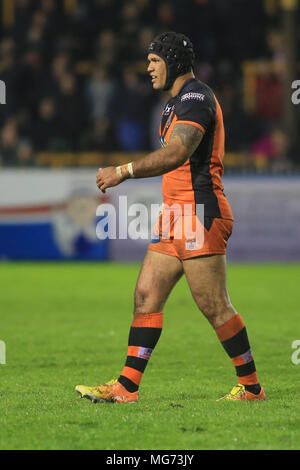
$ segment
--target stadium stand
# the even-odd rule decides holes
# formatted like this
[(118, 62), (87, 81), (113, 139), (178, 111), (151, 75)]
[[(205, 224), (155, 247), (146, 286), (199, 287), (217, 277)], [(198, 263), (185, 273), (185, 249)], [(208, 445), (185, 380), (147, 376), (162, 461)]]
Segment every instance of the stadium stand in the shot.
[(296, 142), (291, 142), (283, 122), (284, 93), (283, 80), (286, 59), (280, 21), (280, 2), (276, 0), (188, 0), (183, 1), (132, 0), (1, 0), (0, 5), (0, 78), (6, 85), (6, 106), (0, 106), (0, 165), (4, 167), (45, 166), (89, 166), (126, 161), (126, 152), (134, 152), (137, 156), (158, 147), (159, 143), (153, 136), (161, 107), (161, 95), (152, 90), (146, 73), (145, 50), (154, 35), (163, 30), (178, 30), (189, 36), (194, 43), (198, 59), (195, 68), (196, 77), (206, 82), (214, 89), (223, 109), (226, 131), (226, 171), (281, 172), (294, 171), (300, 167), (299, 149)]

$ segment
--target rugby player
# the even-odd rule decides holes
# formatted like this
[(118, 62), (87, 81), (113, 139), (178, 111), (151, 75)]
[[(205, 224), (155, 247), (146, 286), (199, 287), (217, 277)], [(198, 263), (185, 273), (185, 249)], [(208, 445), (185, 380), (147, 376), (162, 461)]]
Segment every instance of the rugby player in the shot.
[[(161, 148), (136, 161), (117, 167), (100, 168), (96, 177), (97, 186), (103, 192), (129, 178), (143, 178), (163, 175), (163, 206), (153, 239), (143, 262), (135, 290), (134, 316), (129, 335), (127, 359), (119, 378), (95, 387), (77, 386), (76, 391), (93, 401), (134, 402), (138, 400), (140, 382), (147, 364), (160, 336), (163, 325), (163, 309), (168, 296), (181, 276), (185, 275), (195, 302), (210, 323), (236, 370), (238, 384), (220, 400), (254, 401), (265, 399), (265, 393), (259, 381), (244, 322), (230, 301), (226, 281), (226, 246), (233, 228), (233, 216), (230, 205), (224, 194), (222, 181), (224, 148), (224, 128), (221, 108), (212, 90), (204, 83), (196, 79), (193, 72), (194, 56), (193, 45), (187, 36), (173, 32), (167, 32), (157, 36), (149, 46), (148, 55), (148, 70), (154, 90), (167, 90), (171, 97), (163, 109), (160, 131)], [(181, 227), (187, 217), (199, 235), (191, 239), (185, 230), (179, 238), (175, 236), (176, 228)], [(164, 213), (175, 204), (180, 209), (177, 215), (169, 210), (169, 236), (164, 236)], [(184, 216), (184, 205), (191, 205), (192, 211), (188, 217)], [(204, 207), (204, 217), (198, 217), (197, 206)]]

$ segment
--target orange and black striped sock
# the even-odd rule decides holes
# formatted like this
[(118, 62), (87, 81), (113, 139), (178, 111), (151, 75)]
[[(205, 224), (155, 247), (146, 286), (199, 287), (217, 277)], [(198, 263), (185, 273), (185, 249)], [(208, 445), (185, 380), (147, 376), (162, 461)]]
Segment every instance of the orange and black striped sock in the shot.
[(238, 377), (238, 383), (244, 385), (247, 390), (253, 393), (260, 393), (260, 386), (257, 375), (255, 365), (244, 322), (239, 314), (237, 314), (230, 319), (224, 324), (215, 330), (218, 337), (227, 353), (231, 359), (236, 369), (236, 373)]
[(163, 312), (158, 313), (142, 314), (135, 314), (133, 322), (130, 329), (128, 344), (128, 353), (125, 365), (118, 380), (128, 391), (132, 393), (138, 390), (144, 371), (154, 349), (160, 337), (163, 325)]

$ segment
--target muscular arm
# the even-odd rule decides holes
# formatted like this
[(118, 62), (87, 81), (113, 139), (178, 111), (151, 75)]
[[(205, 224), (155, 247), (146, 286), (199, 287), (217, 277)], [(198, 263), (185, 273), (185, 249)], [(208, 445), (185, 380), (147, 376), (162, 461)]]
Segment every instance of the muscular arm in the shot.
[(194, 152), (202, 140), (203, 134), (200, 129), (192, 125), (179, 123), (175, 125), (170, 136), (169, 142), (167, 146), (151, 153), (139, 160), (133, 162), (133, 172), (135, 178), (140, 178), (158, 176), (168, 172), (182, 165)]
[[(198, 127), (189, 124), (177, 123), (174, 127), (171, 133), (168, 145), (147, 155), (141, 159), (132, 162), (132, 167), (134, 178), (142, 178), (158, 176), (168, 172), (182, 165), (194, 152), (202, 140), (203, 134)], [(126, 164), (117, 169), (114, 167), (100, 168), (97, 174), (96, 181), (99, 188), (103, 193), (107, 188), (115, 186), (131, 176)], [(119, 168), (121, 168), (121, 177), (118, 173)], [(122, 168), (126, 167), (123, 173)]]

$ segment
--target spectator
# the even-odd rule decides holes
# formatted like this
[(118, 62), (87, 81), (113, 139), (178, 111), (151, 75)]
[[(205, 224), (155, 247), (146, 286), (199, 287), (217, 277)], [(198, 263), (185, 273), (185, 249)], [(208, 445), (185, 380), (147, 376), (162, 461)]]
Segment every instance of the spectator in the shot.
[(122, 45), (122, 56), (123, 60), (130, 59), (132, 53), (132, 49), (134, 49), (135, 43), (141, 28), (141, 24), (139, 15), (139, 11), (137, 5), (132, 1), (127, 1), (124, 5), (121, 11), (121, 18), (120, 22), (121, 26), (120, 32), (123, 38)]
[(86, 89), (86, 95), (87, 95), (90, 113), (92, 119), (100, 119), (106, 117), (108, 113), (108, 108), (112, 98), (115, 88), (113, 80), (109, 77), (107, 69), (104, 65), (98, 65), (94, 67), (92, 75), (87, 84)]
[(283, 42), (283, 38), (281, 32), (275, 29), (271, 29), (266, 35), (266, 40), (269, 51), (268, 50), (271, 60), (275, 63), (284, 63), (286, 59), (286, 53)]
[(131, 68), (126, 68), (123, 72), (123, 79), (121, 84), (114, 96), (111, 107), (112, 117), (116, 126), (118, 143), (122, 151), (139, 151), (145, 149), (147, 120), (148, 113), (144, 113), (147, 108), (147, 97), (137, 73)]
[(252, 151), (254, 155), (254, 161), (257, 169), (271, 170), (273, 172), (288, 171), (291, 167), (291, 146), (287, 134), (280, 128), (273, 128), (268, 134), (261, 137), (253, 144)]
[(34, 158), (33, 149), (31, 142), (27, 140), (20, 140), (18, 145), (17, 148), (16, 160), (16, 164), (21, 167), (30, 166), (35, 166), (36, 163)]
[(57, 97), (57, 112), (59, 116), (61, 125), (61, 132), (65, 139), (68, 143), (68, 147), (73, 151), (77, 149), (78, 140), (83, 129), (84, 129), (86, 118), (86, 107), (78, 85), (77, 80), (70, 72), (61, 76), (59, 80), (59, 91)]
[(157, 16), (158, 24), (161, 30), (165, 30), (168, 31), (176, 29), (176, 20), (174, 8), (171, 2), (163, 2), (158, 5), (157, 14)]
[(44, 11), (40, 10), (36, 10), (33, 16), (32, 22), (27, 32), (26, 39), (29, 45), (34, 46), (38, 46), (39, 48), (42, 44), (44, 39), (44, 34), (46, 25), (47, 17)]
[(15, 18), (14, 37), (18, 45), (23, 45), (25, 40), (26, 35), (32, 20), (32, 16), (33, 8), (31, 0), (15, 0)]
[(225, 126), (226, 151), (229, 147), (232, 152), (247, 152), (252, 143), (262, 131), (259, 119), (246, 113), (243, 109), (242, 104), (242, 97), (240, 91), (231, 76), (227, 76), (219, 70), (221, 78), (219, 82), (220, 89), (216, 88), (217, 97), (221, 105)]
[(267, 65), (261, 64), (260, 71), (256, 79), (256, 101), (257, 115), (261, 118), (270, 120), (270, 121), (279, 119), (282, 113), (284, 93), (283, 82), (283, 77), (274, 71), (269, 69)]
[(103, 30), (99, 35), (97, 39), (96, 44), (94, 55), (94, 59), (96, 63), (100, 63), (102, 64), (111, 70), (113, 70), (117, 64), (120, 58), (119, 53), (119, 46), (116, 37), (115, 33), (111, 30)]
[(31, 166), (35, 165), (32, 146), (30, 141), (21, 138), (18, 131), (18, 125), (16, 117), (10, 117), (6, 122), (2, 129), (1, 133), (0, 156), (0, 166), (4, 166), (11, 167), (20, 166), (22, 167), (27, 166)]
[(59, 80), (62, 76), (71, 71), (71, 58), (69, 53), (65, 50), (60, 50), (54, 57), (52, 63), (52, 74), (55, 80)]
[(81, 150), (93, 151), (104, 152), (109, 152), (119, 150), (116, 144), (116, 140), (113, 127), (111, 121), (105, 117), (101, 117), (103, 118), (98, 118), (92, 123), (91, 130), (86, 131), (86, 132), (82, 137), (80, 141), (80, 146)]
[(16, 164), (17, 158), (18, 134), (17, 127), (17, 121), (15, 117), (10, 117), (5, 123), (1, 131), (0, 154), (0, 161), (2, 166), (13, 166)]
[(22, 58), (19, 68), (18, 91), (18, 105), (27, 109), (33, 115), (36, 109), (37, 98), (39, 98), (39, 91), (42, 83), (45, 76), (45, 72), (41, 58), (41, 51), (38, 46), (32, 46), (26, 50)]
[(57, 112), (56, 104), (52, 97), (45, 97), (39, 102), (38, 111), (38, 115), (35, 123), (32, 129), (32, 139), (34, 143), (34, 147), (36, 151), (61, 151), (68, 148), (62, 133), (62, 128)]
[(44, 78), (42, 82), (39, 87), (40, 95), (43, 96), (56, 96), (59, 92), (59, 83), (62, 78), (69, 73), (71, 73), (72, 68), (71, 59), (69, 52), (65, 50), (61, 50), (56, 53), (53, 58), (49, 69), (49, 73)]

